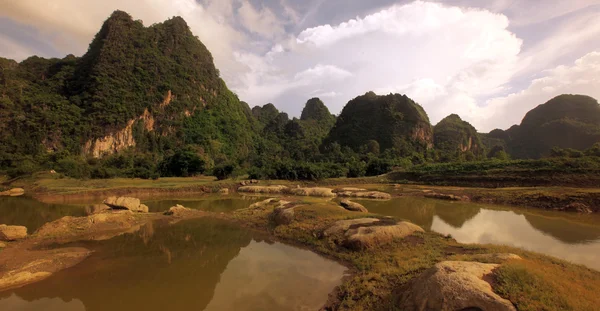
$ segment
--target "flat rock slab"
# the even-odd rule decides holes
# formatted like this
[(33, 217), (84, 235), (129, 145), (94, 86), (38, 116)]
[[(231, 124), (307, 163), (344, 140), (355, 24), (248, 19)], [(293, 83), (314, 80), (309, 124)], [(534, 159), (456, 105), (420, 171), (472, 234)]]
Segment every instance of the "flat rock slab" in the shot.
[(0, 241), (12, 241), (24, 239), (27, 237), (27, 228), (23, 226), (16, 226), (0, 225)]
[(311, 188), (301, 188), (289, 189), (287, 192), (288, 194), (300, 196), (326, 197), (335, 197), (336, 195), (337, 194), (333, 193), (333, 189), (320, 187), (313, 187)]
[(371, 199), (380, 199), (387, 200), (393, 198), (390, 194), (378, 191), (360, 191), (356, 192), (352, 191), (343, 191), (337, 193), (337, 196), (342, 197), (366, 198)]
[(483, 279), (490, 274), (500, 265), (475, 262), (455, 261), (445, 261), (437, 264), (433, 267), (425, 271), (422, 275), (411, 282), (408, 290), (404, 292), (399, 301), (397, 307), (401, 310), (415, 310), (419, 311), (434, 310), (444, 311), (467, 310), (508, 311), (517, 311), (512, 303), (493, 292), (490, 284)]
[(351, 228), (346, 231), (345, 236), (346, 238), (344, 244), (349, 247), (355, 249), (362, 249), (371, 248), (384, 245), (389, 243), (396, 239), (400, 239), (409, 236), (416, 232), (425, 232), (422, 228), (409, 222), (402, 221), (395, 224), (389, 225), (381, 225), (363, 226), (355, 228)]

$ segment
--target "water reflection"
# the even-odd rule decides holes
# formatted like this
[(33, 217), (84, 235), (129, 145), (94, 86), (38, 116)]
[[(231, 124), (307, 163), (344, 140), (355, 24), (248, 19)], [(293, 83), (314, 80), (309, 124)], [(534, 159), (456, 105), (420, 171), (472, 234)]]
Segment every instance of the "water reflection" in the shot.
[(386, 201), (359, 201), (372, 212), (393, 216), (409, 220), (425, 228), (444, 234), (450, 234), (460, 243), (488, 243), (515, 246), (561, 258), (600, 270), (600, 225), (590, 225), (589, 223), (600, 224), (600, 217), (596, 215), (587, 215), (588, 219), (597, 218), (596, 222), (581, 223), (568, 219), (570, 215), (559, 212), (544, 212), (536, 214), (520, 210), (502, 210), (489, 206), (470, 203), (450, 202), (410, 197), (405, 197)]
[[(13, 291), (0, 294), (0, 310), (24, 310), (32, 308), (48, 310), (62, 301), (64, 305), (58, 304), (59, 309), (86, 310), (234, 310), (286, 310), (317, 309), (326, 301), (328, 293), (339, 284), (346, 268), (336, 263), (318, 256), (314, 253), (277, 243), (273, 243), (227, 222), (207, 218), (184, 222), (171, 226), (156, 224), (143, 228), (139, 232), (118, 237), (107, 241), (86, 244), (97, 251), (84, 262), (72, 268), (60, 272), (46, 280)], [(79, 300), (82, 304), (71, 303)]]
[(86, 214), (84, 209), (78, 206), (59, 204), (49, 204), (43, 203), (31, 198), (25, 197), (0, 197), (0, 224), (17, 225), (26, 226), (31, 234), (45, 223), (67, 216), (83, 216)]
[(204, 196), (200, 198), (178, 199), (164, 199), (147, 201), (143, 201), (149, 208), (151, 212), (163, 212), (167, 210), (171, 207), (177, 204), (180, 204), (188, 208), (196, 209), (214, 212), (230, 212), (238, 209), (245, 208), (254, 203), (264, 199), (264, 198), (253, 196), (240, 196), (236, 195), (228, 196), (223, 196), (212, 195), (208, 196)]

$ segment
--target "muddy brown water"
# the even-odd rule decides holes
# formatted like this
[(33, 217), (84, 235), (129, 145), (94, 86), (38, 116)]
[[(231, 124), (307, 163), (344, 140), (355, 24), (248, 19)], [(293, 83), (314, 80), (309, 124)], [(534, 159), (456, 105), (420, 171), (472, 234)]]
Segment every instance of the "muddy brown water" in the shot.
[[(159, 223), (147, 225), (137, 232), (101, 242), (89, 242), (82, 245), (95, 251), (92, 256), (77, 266), (64, 270), (41, 282), (10, 291), (0, 293), (0, 310), (296, 310), (316, 310), (326, 302), (328, 293), (340, 283), (346, 269), (337, 263), (319, 256), (309, 251), (271, 241), (266, 237), (220, 220), (205, 218), (169, 226)], [(408, 220), (430, 230), (451, 235), (461, 243), (487, 243), (514, 246), (564, 259), (600, 270), (600, 215), (580, 215), (458, 202), (452, 202), (410, 197), (400, 197), (388, 201), (356, 200), (372, 212)], [(82, 216), (89, 205), (100, 203), (95, 201), (77, 205), (47, 204), (25, 197), (13, 198), (0, 198), (0, 223), (26, 225), (31, 233), (44, 223), (67, 215)], [(167, 198), (142, 200), (153, 211), (163, 211), (176, 204), (198, 209), (227, 213), (264, 199), (259, 197), (230, 195), (177, 199)]]
[(104, 242), (90, 242), (82, 244), (96, 252), (79, 265), (59, 272), (47, 279), (18, 289), (0, 293), (0, 310), (85, 310), (89, 311), (104, 310), (318, 310), (326, 301), (330, 292), (340, 284), (346, 270), (344, 266), (306, 250), (271, 241), (265, 237), (225, 221), (208, 218), (180, 222), (174, 225), (164, 225), (159, 222), (148, 224), (136, 233), (123, 235)]
[(557, 212), (516, 208), (507, 208), (491, 205), (460, 202), (453, 202), (431, 199), (412, 197), (401, 197), (386, 201), (364, 200), (354, 200), (364, 205), (371, 212), (408, 220), (425, 228), (445, 235), (450, 235), (460, 243), (492, 244), (513, 246), (563, 259), (595, 269), (600, 271), (600, 215), (579, 215), (562, 212)]

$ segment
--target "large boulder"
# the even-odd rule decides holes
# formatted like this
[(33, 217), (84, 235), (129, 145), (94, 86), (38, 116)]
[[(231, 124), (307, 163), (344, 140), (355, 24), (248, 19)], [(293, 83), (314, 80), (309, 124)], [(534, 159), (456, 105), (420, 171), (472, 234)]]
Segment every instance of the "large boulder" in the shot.
[(427, 270), (419, 277), (412, 281), (409, 285), (409, 289), (404, 292), (398, 303), (398, 309), (419, 311), (434, 310), (445, 311), (468, 310), (503, 311), (517, 311), (512, 303), (493, 292), (491, 285), (485, 280), (499, 264), (488, 264), (476, 262), (452, 261), (444, 261)]
[(368, 210), (362, 205), (358, 203), (345, 199), (344, 199), (340, 201), (340, 205), (345, 209), (349, 211), (359, 212), (368, 213)]
[(0, 225), (0, 240), (3, 241), (11, 241), (23, 239), (27, 237), (27, 228), (23, 226), (16, 226)]
[(108, 205), (104, 204), (95, 204), (93, 205), (89, 205), (85, 207), (85, 211), (87, 215), (92, 215), (101, 213), (109, 211), (111, 209)]
[(414, 224), (403, 221), (395, 224), (391, 224), (364, 226), (349, 229), (345, 234), (346, 238), (344, 244), (349, 247), (355, 249), (363, 249), (381, 246), (389, 243), (396, 239), (400, 239), (409, 236), (416, 232), (425, 232), (422, 228)]
[(141, 204), (139, 198), (125, 197), (117, 197), (113, 196), (106, 199), (103, 203), (107, 205), (113, 209), (126, 209), (135, 212), (140, 212), (147, 213), (149, 209), (147, 205)]
[(21, 188), (14, 188), (9, 190), (1, 192), (0, 191), (0, 196), (20, 196), (24, 194), (25, 192), (25, 190)]
[(344, 234), (350, 227), (355, 226), (372, 224), (381, 221), (376, 218), (358, 218), (360, 219), (341, 220), (337, 221), (323, 232), (323, 236), (328, 237), (330, 236)]

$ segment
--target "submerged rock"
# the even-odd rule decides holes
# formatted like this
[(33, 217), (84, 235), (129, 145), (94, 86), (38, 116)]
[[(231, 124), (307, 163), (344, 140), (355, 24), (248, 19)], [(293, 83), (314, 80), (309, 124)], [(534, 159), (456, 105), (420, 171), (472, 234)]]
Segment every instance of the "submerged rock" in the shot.
[(402, 310), (416, 310), (420, 311), (433, 310), (445, 311), (466, 310), (509, 311), (515, 311), (516, 309), (509, 300), (504, 299), (492, 291), (492, 287), (484, 278), (491, 274), (493, 270), (499, 266), (498, 264), (488, 264), (476, 262), (454, 261), (444, 261), (427, 270), (419, 277), (409, 283), (409, 289), (404, 292), (400, 299), (397, 307)]
[(351, 197), (360, 198), (381, 199), (391, 199), (391, 195), (390, 194), (378, 191), (361, 191), (357, 192), (349, 191), (344, 191), (336, 193), (340, 197)]
[(342, 201), (341, 199), (340, 205), (345, 209), (350, 211), (359, 212), (368, 213), (368, 210), (362, 205), (358, 203), (345, 199), (343, 199)]
[(229, 189), (227, 188), (221, 188), (220, 190), (219, 188), (219, 193), (223, 195), (228, 195), (229, 193)]
[(436, 193), (430, 192), (432, 193), (427, 193), (423, 196), (427, 198), (454, 201), (470, 201), (469, 197), (465, 196), (459, 196), (451, 194), (444, 194)]
[(588, 214), (592, 213), (592, 211), (586, 204), (577, 202), (573, 202), (564, 207), (562, 210), (569, 212), (574, 212), (579, 213)]
[(134, 212), (138, 212), (147, 213), (149, 209), (147, 205), (141, 204), (139, 198), (125, 197), (117, 197), (113, 196), (106, 199), (103, 203), (114, 209), (126, 209)]
[(0, 196), (20, 196), (24, 194), (25, 192), (25, 190), (21, 188), (14, 188), (9, 190), (1, 192), (0, 191)]
[(371, 248), (384, 245), (389, 243), (396, 239), (404, 238), (416, 232), (425, 232), (422, 228), (414, 224), (403, 221), (395, 224), (387, 225), (379, 225), (363, 226), (355, 228), (350, 228), (345, 234), (346, 239), (345, 239), (344, 244), (349, 247), (355, 249), (360, 249)]
[(23, 239), (27, 237), (27, 228), (23, 226), (16, 226), (0, 225), (0, 240), (3, 241), (13, 241)]
[(111, 209), (108, 205), (104, 204), (96, 204), (94, 205), (90, 205), (85, 207), (86, 214), (88, 215), (92, 215), (102, 213), (110, 210)]
[(342, 187), (344, 188), (339, 188), (334, 190), (334, 192), (338, 193), (339, 192), (364, 192), (368, 190), (362, 188), (348, 187)]
[(204, 212), (197, 210), (187, 208), (179, 204), (176, 205), (169, 208), (170, 209), (162, 214), (170, 216), (181, 217), (192, 216), (197, 214), (201, 214)]

